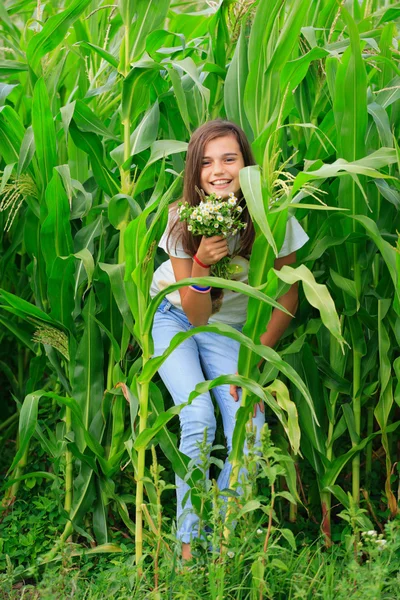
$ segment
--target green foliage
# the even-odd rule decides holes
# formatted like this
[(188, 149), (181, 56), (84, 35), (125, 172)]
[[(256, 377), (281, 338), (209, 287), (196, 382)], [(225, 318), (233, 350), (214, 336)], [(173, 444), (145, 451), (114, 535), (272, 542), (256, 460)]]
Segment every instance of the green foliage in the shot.
[[(278, 521), (295, 520), (297, 502), (299, 524), (310, 512), (317, 514), (327, 546), (341, 535), (336, 516), (341, 509), (364, 529), (398, 515), (398, 472), (394, 465), (399, 416), (399, 181), (398, 9), (390, 2), (304, 2), (300, 0), (208, 3), (127, 1), (90, 7), (86, 0), (68, 3), (3, 2), (0, 7), (0, 227), (0, 383), (2, 391), (0, 446), (4, 476), (3, 523), (14, 528), (13, 513), (20, 515), (19, 493), (42, 473), (53, 480), (54, 489), (41, 497), (43, 517), (61, 532), (57, 545), (43, 541), (40, 553), (51, 565), (70, 536), (110, 552), (114, 518), (136, 539), (136, 563), (145, 574), (161, 528), (147, 517), (159, 518), (161, 471), (149, 471), (147, 444), (156, 444), (158, 460), (197, 487), (203, 476), (177, 448), (175, 410), (155, 371), (186, 335), (176, 336), (163, 357), (152, 359), (151, 325), (155, 310), (165, 294), (189, 282), (180, 282), (151, 299), (149, 291), (154, 268), (166, 257), (156, 248), (166, 223), (168, 205), (180, 197), (184, 155), (191, 132), (207, 119), (227, 116), (242, 125), (250, 140), (259, 166), (242, 169), (241, 184), (257, 233), (251, 258), (249, 284), (211, 279), (211, 283), (249, 295), (248, 317), (242, 333), (218, 323), (208, 329), (241, 341), (239, 372), (198, 386), (189, 399), (224, 382), (244, 387), (230, 458), (234, 465), (233, 488), (243, 461), (243, 447), (248, 419), (260, 397), (282, 426), (278, 452), (287, 488), (275, 490)], [(261, 561), (253, 547), (235, 546), (233, 562), (215, 567), (210, 579), (196, 571), (200, 581), (221, 581), (269, 597), (305, 598), (310, 591), (324, 595), (335, 569), (318, 550), (289, 551), (291, 537), (282, 526), (283, 545), (274, 537)], [(299, 312), (276, 351), (258, 342), (288, 285), (301, 282)], [(301, 265), (273, 271), (289, 217), (294, 214), (306, 226), (311, 242), (297, 254)], [(345, 584), (365, 585), (367, 595), (381, 576), (383, 594), (390, 594), (390, 563), (378, 560), (368, 588), (368, 566), (353, 562), (334, 589), (339, 599)], [(134, 593), (133, 566), (119, 557), (110, 573), (116, 594)], [(27, 551), (19, 556), (11, 538), (5, 551), (14, 565), (31, 562), (39, 553), (28, 533), (23, 533)], [(159, 580), (171, 587), (171, 559), (160, 553)], [(277, 592), (270, 574), (278, 569), (286, 583)], [(174, 593), (187, 598), (187, 577), (183, 574)], [(31, 466), (35, 452), (45, 459), (39, 467)], [(45, 529), (31, 521), (39, 540)], [(192, 597), (211, 592), (201, 584)], [(303, 563), (312, 562), (312, 584)], [(101, 579), (99, 595), (108, 589), (105, 578)], [(256, 366), (261, 356), (267, 360), (261, 372)], [(383, 462), (373, 467), (372, 451)], [(227, 503), (234, 516), (234, 494)], [(332, 493), (342, 508), (332, 507)], [(321, 567), (327, 576), (317, 584)], [(255, 535), (249, 520), (248, 540)], [(242, 514), (245, 521), (257, 505)], [(253, 493), (248, 502), (262, 503)], [(268, 491), (276, 484), (268, 477)]]

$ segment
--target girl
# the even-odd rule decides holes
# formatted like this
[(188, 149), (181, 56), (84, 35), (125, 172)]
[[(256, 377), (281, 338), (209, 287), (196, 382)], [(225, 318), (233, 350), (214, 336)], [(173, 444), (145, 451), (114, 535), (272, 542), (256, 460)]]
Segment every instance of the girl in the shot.
[[(177, 213), (177, 203), (171, 204), (167, 228), (159, 244), (169, 255), (169, 259), (155, 271), (151, 288), (151, 296), (172, 283), (184, 278), (210, 276), (210, 267), (227, 255), (233, 255), (232, 262), (242, 267), (234, 279), (247, 282), (249, 258), (256, 233), (243, 197), (240, 201), (243, 208), (241, 216), (247, 226), (229, 240), (219, 235), (207, 238), (191, 235), (185, 222), (180, 222)], [(243, 131), (234, 123), (217, 119), (205, 124), (195, 131), (188, 146), (184, 180), (183, 199), (195, 207), (201, 201), (195, 187), (201, 188), (207, 194), (215, 193), (224, 198), (231, 192), (240, 198), (239, 172), (245, 166), (255, 164), (249, 143)], [(229, 291), (189, 286), (167, 295), (159, 307), (153, 324), (154, 356), (162, 355), (176, 333), (212, 322), (223, 322), (241, 330), (246, 319), (247, 296)], [(232, 339), (213, 333), (204, 332), (194, 335), (178, 346), (160, 368), (159, 373), (176, 405), (187, 402), (190, 393), (200, 381), (210, 380), (224, 374), (231, 374), (237, 371), (239, 344)], [(208, 444), (213, 443), (216, 427), (214, 409), (209, 392), (199, 396), (180, 412), (181, 437), (180, 450), (192, 459), (199, 458), (198, 443), (202, 441), (206, 427)], [(178, 537), (182, 542), (182, 558), (191, 558), (190, 540), (198, 535), (198, 517), (192, 512), (188, 485), (177, 476), (177, 503)], [(223, 385), (213, 389), (221, 413), (228, 450), (230, 454), (239, 396), (236, 386)], [(275, 264), (277, 270), (296, 261), (296, 251), (306, 243), (308, 237), (295, 218), (289, 218), (284, 243)], [(291, 317), (275, 309), (266, 331), (260, 338), (261, 343), (270, 347), (274, 346), (288, 326)], [(278, 300), (292, 315), (296, 311), (298, 298), (296, 285)], [(227, 460), (218, 478), (219, 490), (229, 486), (230, 465)], [(258, 435), (264, 422), (264, 412), (262, 402), (253, 419)], [(181, 505), (186, 494), (186, 504)]]

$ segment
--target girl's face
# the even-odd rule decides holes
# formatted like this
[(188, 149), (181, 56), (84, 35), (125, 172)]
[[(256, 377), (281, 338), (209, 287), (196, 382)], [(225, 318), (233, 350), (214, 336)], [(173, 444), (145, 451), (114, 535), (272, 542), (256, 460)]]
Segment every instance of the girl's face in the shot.
[(241, 150), (238, 141), (234, 135), (228, 135), (211, 140), (205, 146), (201, 170), (200, 183), (201, 187), (207, 195), (214, 193), (222, 197), (227, 197), (231, 191), (236, 195), (240, 191), (239, 175), (239, 171), (245, 166)]

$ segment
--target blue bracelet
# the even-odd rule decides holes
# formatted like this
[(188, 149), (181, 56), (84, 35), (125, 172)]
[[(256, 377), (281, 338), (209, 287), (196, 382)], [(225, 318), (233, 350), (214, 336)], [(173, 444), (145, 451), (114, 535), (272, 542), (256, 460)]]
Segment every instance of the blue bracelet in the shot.
[(207, 292), (211, 290), (211, 286), (203, 287), (195, 285), (190, 285), (192, 286), (188, 286), (192, 289), (199, 292)]

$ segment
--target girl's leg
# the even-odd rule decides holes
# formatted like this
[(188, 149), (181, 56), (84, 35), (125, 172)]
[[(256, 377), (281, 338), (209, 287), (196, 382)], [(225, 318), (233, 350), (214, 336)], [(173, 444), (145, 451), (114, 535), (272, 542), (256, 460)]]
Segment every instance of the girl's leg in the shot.
[[(186, 403), (190, 394), (198, 383), (205, 380), (200, 362), (198, 348), (196, 342), (193, 337), (180, 344), (163, 363), (159, 371), (161, 377), (173, 399), (175, 405)], [(198, 443), (203, 440), (205, 428), (207, 431), (207, 442), (212, 444), (215, 434), (216, 425), (213, 404), (209, 393), (198, 396), (189, 406), (183, 408), (179, 415), (181, 427), (180, 450), (192, 459), (198, 459), (199, 455)], [(175, 334), (192, 328), (183, 312), (172, 308), (169, 303), (163, 303), (155, 316), (152, 334), (154, 342), (154, 356), (160, 356), (168, 346)], [(192, 538), (198, 536), (198, 517), (190, 510), (192, 506), (189, 494), (184, 507), (182, 502), (189, 489), (189, 485), (176, 475), (177, 495), (177, 514), (178, 528), (177, 537), (184, 543), (189, 543)]]
[[(238, 342), (224, 336), (213, 333), (202, 333), (195, 336), (199, 348), (202, 366), (207, 379), (213, 379), (223, 374), (234, 374), (237, 370), (239, 350), (240, 346)], [(236, 414), (240, 407), (240, 399), (236, 403), (233, 398), (229, 393), (229, 385), (225, 384), (214, 388), (213, 392), (220, 408), (227, 445), (228, 457), (232, 449), (232, 441), (233, 433), (236, 421)], [(231, 465), (227, 459), (221, 472), (218, 479), (218, 485), (219, 489), (224, 489), (228, 487), (231, 470)], [(260, 440), (260, 435), (262, 427), (265, 421), (264, 412), (263, 414), (258, 407), (255, 417), (251, 420), (256, 428), (256, 445)], [(244, 453), (248, 451), (245, 444)], [(241, 390), (239, 390), (239, 399), (241, 395)], [(245, 474), (242, 470), (241, 477)]]

